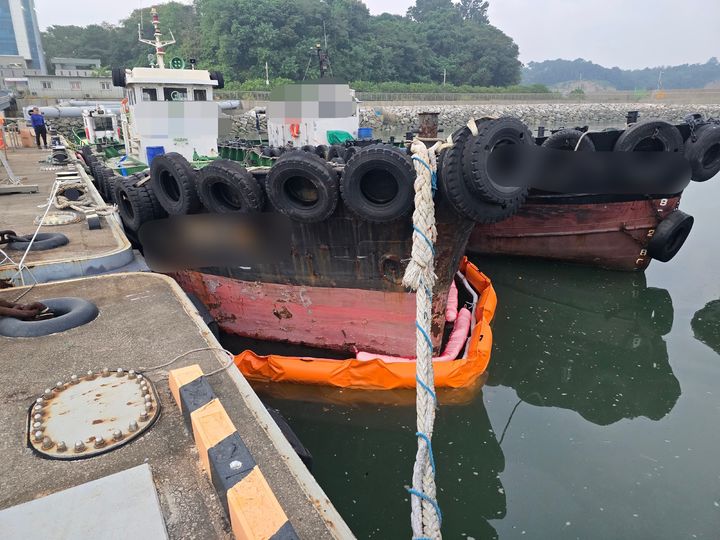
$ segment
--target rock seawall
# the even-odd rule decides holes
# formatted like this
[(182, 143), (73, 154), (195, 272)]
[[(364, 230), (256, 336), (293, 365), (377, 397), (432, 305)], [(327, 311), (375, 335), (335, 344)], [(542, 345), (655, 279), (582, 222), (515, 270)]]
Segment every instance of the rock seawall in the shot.
[[(487, 104), (459, 105), (455, 104), (367, 107), (361, 109), (360, 125), (382, 131), (400, 133), (417, 128), (419, 112), (440, 112), (439, 127), (448, 133), (466, 124), (469, 118), (509, 116), (517, 117), (530, 127), (544, 126), (549, 129), (587, 125), (591, 127), (625, 127), (625, 118), (628, 111), (639, 110), (641, 119), (656, 118), (675, 123), (680, 123), (686, 114), (698, 112), (707, 117), (720, 118), (720, 105), (635, 104), (631, 103), (590, 104), (586, 103), (558, 104)], [(249, 111), (233, 118), (236, 133), (250, 135), (255, 133), (255, 111)], [(261, 131), (266, 131), (266, 119), (264, 114), (260, 114)]]

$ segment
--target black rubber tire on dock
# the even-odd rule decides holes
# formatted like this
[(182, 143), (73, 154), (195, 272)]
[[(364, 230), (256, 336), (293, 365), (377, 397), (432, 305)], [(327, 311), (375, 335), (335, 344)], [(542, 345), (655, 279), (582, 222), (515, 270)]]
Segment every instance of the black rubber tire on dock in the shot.
[[(530, 146), (534, 144), (531, 132), (520, 120), (512, 117), (502, 117), (498, 119), (483, 121), (478, 128), (478, 135), (471, 135), (465, 145), (463, 151), (463, 176), (471, 193), (490, 203), (504, 205), (515, 205), (525, 200), (529, 188), (523, 185), (526, 180), (527, 171), (522, 162), (516, 159), (500, 163), (493, 163), (492, 152), (501, 145), (526, 145)], [(519, 186), (503, 186), (495, 180), (501, 174), (512, 179), (517, 177)]]
[(690, 163), (692, 172), (692, 180), (698, 182), (703, 182), (712, 178), (720, 172), (720, 124), (706, 124), (695, 129), (695, 141), (690, 138), (686, 140), (684, 154), (686, 158)]
[(591, 139), (581, 131), (576, 129), (564, 129), (550, 135), (542, 144), (542, 147), (553, 149), (568, 151), (574, 151), (580, 141), (577, 151), (595, 151), (595, 146)]
[(216, 213), (249, 213), (262, 211), (265, 201), (264, 192), (255, 178), (243, 167), (235, 161), (222, 159), (214, 161), (200, 170), (198, 174), (198, 194), (203, 205), (208, 211)]
[(85, 324), (95, 319), (99, 312), (96, 305), (82, 298), (63, 297), (39, 301), (55, 314), (54, 318), (41, 320), (20, 320), (8, 317), (0, 317), (0, 335), (8, 337), (38, 337), (62, 332)]
[[(66, 235), (59, 233), (38, 233), (35, 238), (35, 240), (32, 244), (30, 251), (40, 251), (49, 250), (69, 244), (69, 240)], [(11, 250), (24, 251), (29, 247), (33, 234), (28, 234), (30, 235), (19, 236), (17, 240), (14, 240), (7, 245), (7, 249)]]
[(647, 250), (649, 255), (654, 259), (664, 262), (668, 262), (679, 252), (690, 233), (694, 223), (693, 217), (679, 210), (675, 210), (658, 224), (652, 237), (648, 243)]
[(337, 205), (338, 197), (338, 180), (337, 175), (331, 167), (323, 159), (316, 155), (300, 151), (292, 151), (284, 154), (273, 166), (268, 173), (266, 181), (266, 190), (268, 198), (278, 211), (297, 221), (309, 223), (324, 221), (333, 213)]
[(408, 157), (388, 148), (371, 146), (358, 151), (346, 162), (341, 181), (341, 195), (346, 206), (359, 217), (367, 221), (379, 223), (393, 221), (406, 215), (413, 209), (415, 172), (412, 164)]
[[(438, 181), (441, 194), (445, 197), (456, 212), (466, 218), (479, 223), (488, 224), (498, 222), (515, 214), (520, 206), (521, 201), (517, 200), (514, 204), (505, 206), (489, 203), (471, 193), (463, 177), (462, 166), (462, 157), (465, 144), (471, 135), (469, 128), (465, 126), (453, 133), (452, 138), (454, 145), (441, 153), (438, 162)], [(479, 120), (478, 125), (488, 120)]]
[(152, 190), (163, 208), (169, 215), (184, 215), (196, 212), (202, 207), (197, 192), (196, 183), (197, 173), (180, 153), (172, 152), (154, 157), (151, 166), (151, 178), (150, 182)]
[(678, 129), (673, 125), (667, 122), (660, 120), (647, 119), (649, 120), (643, 120), (628, 127), (620, 136), (616, 142), (613, 149), (615, 151), (634, 152), (647, 152), (651, 151), (664, 152), (680, 152), (683, 148), (683, 138)]

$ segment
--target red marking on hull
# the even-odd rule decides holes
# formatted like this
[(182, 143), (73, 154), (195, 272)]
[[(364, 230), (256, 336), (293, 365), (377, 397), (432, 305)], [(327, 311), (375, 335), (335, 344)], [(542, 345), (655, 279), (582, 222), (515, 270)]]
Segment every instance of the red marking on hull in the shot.
[(489, 225), (477, 225), (471, 235), (468, 245), (468, 252), (484, 254), (497, 254), (536, 257), (598, 266), (610, 269), (625, 270), (644, 270), (651, 261), (645, 250), (648, 241), (659, 222), (678, 207), (680, 196), (667, 199), (643, 200), (624, 202), (577, 204), (552, 204), (532, 200), (522, 208), (518, 214), (504, 221)]
[[(257, 339), (287, 342), (304, 345), (353, 352), (353, 348), (398, 356), (415, 356), (415, 293), (342, 288), (317, 287), (245, 281), (191, 271), (186, 271), (173, 275), (185, 291), (196, 295), (208, 308), (222, 329), (227, 332)], [(447, 294), (446, 290), (435, 294), (433, 323), (444, 322), (444, 310)], [(444, 324), (433, 324), (433, 339), (436, 350), (440, 344)]]

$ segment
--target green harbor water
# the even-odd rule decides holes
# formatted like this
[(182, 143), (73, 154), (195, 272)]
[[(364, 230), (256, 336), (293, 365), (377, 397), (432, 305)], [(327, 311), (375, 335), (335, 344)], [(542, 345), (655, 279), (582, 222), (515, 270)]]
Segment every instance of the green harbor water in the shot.
[[(645, 275), (610, 272), (588, 268), (516, 259), (475, 259), (475, 263), (494, 280), (499, 302), (493, 327), (494, 339), (492, 358), (485, 384), (469, 391), (441, 392), (433, 442), (444, 538), (661, 539), (720, 539), (720, 259), (718, 237), (720, 226), (720, 176), (703, 184), (691, 183), (684, 195), (680, 208), (696, 217), (694, 230), (678, 256), (668, 264), (653, 262)], [(358, 538), (410, 538), (409, 502), (405, 487), (410, 481), (416, 446), (414, 396), (412, 392), (374, 393), (262, 385), (256, 388), (265, 402), (279, 409), (314, 457), (313, 474)]]

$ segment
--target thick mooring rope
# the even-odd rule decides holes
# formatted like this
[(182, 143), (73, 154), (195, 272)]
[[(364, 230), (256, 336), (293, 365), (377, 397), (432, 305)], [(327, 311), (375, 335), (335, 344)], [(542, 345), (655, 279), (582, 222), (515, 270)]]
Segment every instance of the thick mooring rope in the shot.
[(432, 300), (432, 291), (436, 278), (434, 271), (434, 245), (437, 237), (433, 192), (436, 182), (436, 152), (440, 150), (441, 142), (428, 149), (420, 140), (415, 139), (411, 146), (416, 173), (415, 188), (415, 209), (413, 215), (413, 235), (412, 256), (404, 275), (403, 284), (416, 291), (416, 374), (417, 386), (416, 403), (418, 447), (413, 471), (412, 486), (408, 490), (411, 495), (411, 523), (414, 539), (427, 538), (435, 540), (441, 538), (441, 512), (436, 500), (435, 467), (431, 444), (435, 415), (436, 403), (432, 357), (433, 351), (431, 338)]
[[(91, 196), (88, 190), (88, 186), (83, 181), (77, 182), (57, 180), (59, 187), (52, 204), (58, 209), (63, 210), (68, 208), (84, 214), (95, 213), (99, 215), (110, 215), (116, 211), (116, 207), (113, 205), (97, 204)], [(80, 196), (75, 200), (68, 199), (64, 194), (68, 189), (76, 189), (80, 192)]]

